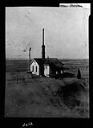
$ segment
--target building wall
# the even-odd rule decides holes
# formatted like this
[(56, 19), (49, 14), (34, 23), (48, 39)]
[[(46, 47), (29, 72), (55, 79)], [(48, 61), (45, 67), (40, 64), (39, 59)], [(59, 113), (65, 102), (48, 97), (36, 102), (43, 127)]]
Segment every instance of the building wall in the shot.
[(44, 65), (44, 75), (48, 77), (49, 77), (50, 72), (50, 68), (49, 65)]
[(37, 62), (36, 61), (32, 61), (34, 62), (30, 65), (30, 70), (32, 73), (33, 74), (39, 75), (39, 66)]
[(54, 68), (56, 67), (52, 67), (50, 68), (50, 72), (49, 76), (52, 77), (61, 76), (62, 72), (63, 73), (62, 69)]

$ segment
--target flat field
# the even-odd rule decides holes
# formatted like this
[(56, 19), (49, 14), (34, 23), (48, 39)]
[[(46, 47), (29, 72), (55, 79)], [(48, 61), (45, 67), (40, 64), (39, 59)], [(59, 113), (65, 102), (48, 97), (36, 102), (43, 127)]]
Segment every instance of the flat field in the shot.
[[(89, 69), (88, 60), (62, 60), (62, 61), (64, 64), (64, 66), (69, 67), (69, 72), (73, 72), (76, 76), (77, 74), (77, 69), (80, 68), (82, 78), (81, 80), (77, 80), (77, 78), (58, 79), (52, 78), (40, 77), (35, 76), (32, 78), (30, 74), (27, 73), (28, 67), (28, 61), (26, 60), (6, 60), (6, 77), (5, 96), (5, 117), (60, 117), (65, 118), (63, 117), (72, 118), (88, 118), (89, 116)], [(80, 95), (77, 96), (80, 101), (80, 104), (78, 105), (74, 105), (74, 107), (70, 107), (73, 106), (72, 102), (74, 102), (74, 101), (68, 98), (67, 99), (62, 95), (66, 92), (62, 91), (59, 91), (60, 89), (66, 87), (64, 86), (69, 85), (70, 88), (71, 83), (77, 83), (75, 82), (84, 83), (85, 89), (87, 91), (82, 92), (82, 95), (78, 96)], [(67, 101), (67, 102), (64, 101), (68, 100)]]

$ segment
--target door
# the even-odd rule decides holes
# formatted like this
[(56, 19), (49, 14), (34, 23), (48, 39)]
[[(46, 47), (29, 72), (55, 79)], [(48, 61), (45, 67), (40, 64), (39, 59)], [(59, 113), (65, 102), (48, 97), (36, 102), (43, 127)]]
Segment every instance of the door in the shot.
[(49, 69), (50, 69), (49, 65), (44, 65), (44, 75), (47, 77), (49, 77)]

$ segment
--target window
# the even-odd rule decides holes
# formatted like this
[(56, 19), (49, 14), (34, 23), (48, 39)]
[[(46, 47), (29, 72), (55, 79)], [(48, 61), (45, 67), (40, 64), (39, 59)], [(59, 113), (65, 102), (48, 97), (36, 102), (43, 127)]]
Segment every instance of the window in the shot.
[(56, 73), (57, 74), (58, 74), (57, 70)]
[(63, 73), (62, 69), (61, 71), (61, 75)]
[(36, 67), (36, 73), (37, 71), (37, 65)]
[(34, 72), (34, 66), (32, 66), (32, 72)]

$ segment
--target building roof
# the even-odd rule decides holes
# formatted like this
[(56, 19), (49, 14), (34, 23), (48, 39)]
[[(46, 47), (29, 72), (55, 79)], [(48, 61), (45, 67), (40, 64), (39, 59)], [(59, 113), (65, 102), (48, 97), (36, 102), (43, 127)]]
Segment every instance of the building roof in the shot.
[(47, 64), (51, 66), (52, 67), (59, 68), (63, 68), (63, 64), (64, 65), (61, 61), (56, 58), (46, 58), (43, 62), (42, 58), (35, 58), (31, 61), (33, 62), (34, 59), (40, 66), (43, 64), (44, 61), (44, 64)]
[(45, 64), (49, 64), (51, 66), (58, 68), (63, 68), (63, 64), (59, 59), (55, 58), (49, 58), (45, 60)]
[(43, 62), (42, 58), (35, 58), (33, 59), (37, 61), (36, 62), (40, 65), (44, 64), (43, 63)]

